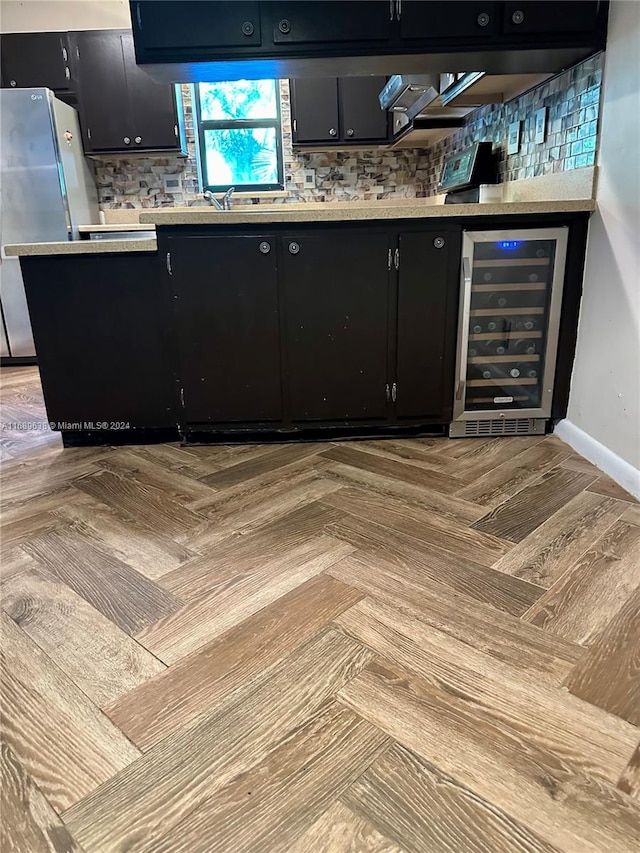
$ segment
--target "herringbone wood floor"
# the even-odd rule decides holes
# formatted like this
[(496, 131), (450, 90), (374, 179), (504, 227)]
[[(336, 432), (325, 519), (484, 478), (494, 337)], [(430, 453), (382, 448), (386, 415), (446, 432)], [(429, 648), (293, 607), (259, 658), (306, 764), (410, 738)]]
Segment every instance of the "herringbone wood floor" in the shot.
[(3, 851), (179, 851), (215, 853), (491, 853), (507, 851), (638, 851), (640, 831), (640, 513), (630, 497), (554, 437), (448, 441), (443, 439), (230, 447), (159, 446), (62, 451), (56, 434), (12, 428), (11, 423), (45, 420), (36, 370), (5, 369), (2, 445)]

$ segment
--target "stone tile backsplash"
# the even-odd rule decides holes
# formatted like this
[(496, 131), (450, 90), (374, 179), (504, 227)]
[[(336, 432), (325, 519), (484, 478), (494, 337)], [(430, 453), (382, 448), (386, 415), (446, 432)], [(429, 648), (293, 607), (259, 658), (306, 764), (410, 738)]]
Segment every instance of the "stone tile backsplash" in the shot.
[[(475, 141), (491, 141), (498, 156), (498, 182), (510, 181), (590, 166), (595, 164), (603, 54), (598, 54), (509, 102), (484, 106), (470, 114), (464, 127), (429, 148), (392, 150), (386, 149), (303, 152), (292, 149), (288, 80), (281, 81), (283, 145), (287, 198), (262, 200), (268, 202), (304, 202), (415, 198), (436, 195), (444, 159)], [(184, 85), (182, 89), (188, 149), (188, 157), (173, 156), (96, 159), (96, 173), (101, 207), (105, 209), (136, 208), (200, 204), (195, 142), (190, 86)], [(508, 155), (506, 141), (508, 124), (521, 121), (521, 140), (518, 154)], [(535, 112), (543, 107), (547, 109), (545, 142), (535, 143)], [(182, 193), (166, 193), (164, 185), (164, 175), (181, 175)], [(308, 167), (316, 171), (316, 188), (304, 188), (303, 174)]]

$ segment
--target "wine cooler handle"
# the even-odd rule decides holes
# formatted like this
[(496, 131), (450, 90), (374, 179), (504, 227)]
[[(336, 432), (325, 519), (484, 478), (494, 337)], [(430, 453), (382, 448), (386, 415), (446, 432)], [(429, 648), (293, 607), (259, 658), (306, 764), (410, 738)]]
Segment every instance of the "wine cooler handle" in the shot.
[(466, 385), (467, 359), (469, 315), (471, 298), (471, 287), (472, 281), (471, 260), (468, 256), (463, 256), (462, 263), (462, 269), (463, 287), (462, 298), (463, 312), (460, 333), (462, 339), (460, 343), (461, 347), (458, 360), (459, 368), (459, 374), (456, 385), (456, 401), (461, 401), (464, 397)]

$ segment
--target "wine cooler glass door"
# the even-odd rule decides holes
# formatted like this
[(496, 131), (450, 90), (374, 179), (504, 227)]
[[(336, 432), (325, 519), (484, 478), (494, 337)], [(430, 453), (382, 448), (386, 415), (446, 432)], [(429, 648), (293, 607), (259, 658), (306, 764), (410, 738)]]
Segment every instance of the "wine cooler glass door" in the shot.
[(457, 378), (453, 418), (465, 420), (496, 416), (498, 412), (520, 417), (550, 417), (566, 254), (567, 228), (507, 231), (465, 232), (463, 242), (462, 287), (457, 362)]

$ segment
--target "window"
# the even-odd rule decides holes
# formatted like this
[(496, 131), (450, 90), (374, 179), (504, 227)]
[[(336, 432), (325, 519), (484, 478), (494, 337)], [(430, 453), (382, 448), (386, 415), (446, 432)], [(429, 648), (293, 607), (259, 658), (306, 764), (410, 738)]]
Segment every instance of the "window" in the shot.
[(194, 106), (199, 145), (203, 188), (216, 191), (234, 186), (239, 190), (281, 189), (283, 184), (282, 143), (279, 89), (278, 80), (233, 81), (195, 84)]

